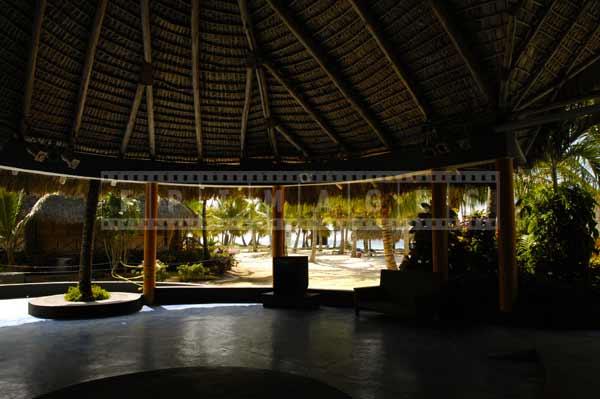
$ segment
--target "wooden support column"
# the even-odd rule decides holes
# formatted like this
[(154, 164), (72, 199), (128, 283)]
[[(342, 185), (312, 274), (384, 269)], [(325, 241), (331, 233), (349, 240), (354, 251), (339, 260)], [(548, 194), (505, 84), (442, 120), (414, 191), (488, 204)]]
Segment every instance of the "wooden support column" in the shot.
[(285, 227), (284, 212), (285, 192), (283, 186), (273, 186), (272, 191), (272, 238), (273, 242), (271, 243), (272, 249), (272, 256), (277, 257), (284, 256), (285, 242)]
[(143, 274), (143, 292), (144, 298), (147, 304), (154, 304), (154, 299), (155, 282), (156, 270), (157, 246), (157, 227), (156, 220), (158, 216), (158, 183), (147, 183), (146, 186), (144, 215), (145, 213), (144, 226), (144, 251)]
[[(433, 272), (437, 272), (441, 273), (443, 281), (447, 281), (448, 277), (448, 232), (446, 223), (438, 220), (436, 220), (432, 228), (432, 266)], [(444, 179), (443, 182), (433, 182), (431, 187), (432, 193), (432, 218), (434, 219), (448, 219), (447, 192), (447, 184)], [(443, 176), (436, 175), (435, 179), (441, 179)]]
[(499, 179), (497, 185), (498, 215), (497, 216), (498, 240), (499, 274), (499, 298), (500, 310), (503, 312), (511, 312), (517, 296), (518, 278), (518, 272), (516, 264), (516, 239), (515, 216), (513, 171), (513, 162), (512, 158), (504, 158), (496, 160), (496, 168), (499, 174)]

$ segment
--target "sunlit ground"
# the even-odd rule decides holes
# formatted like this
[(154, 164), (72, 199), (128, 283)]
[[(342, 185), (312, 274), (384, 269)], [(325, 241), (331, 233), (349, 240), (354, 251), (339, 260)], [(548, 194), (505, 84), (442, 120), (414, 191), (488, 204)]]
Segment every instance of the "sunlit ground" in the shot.
[[(356, 287), (379, 285), (380, 270), (386, 268), (384, 258), (382, 254), (376, 256), (356, 258), (351, 258), (348, 253), (344, 255), (332, 254), (332, 250), (325, 250), (317, 254), (316, 263), (309, 263), (309, 288), (351, 290)], [(240, 287), (263, 286), (272, 286), (272, 260), (270, 251), (249, 252), (246, 248), (235, 256), (239, 263), (234, 269), (227, 274), (225, 279), (208, 283), (212, 285)], [(300, 249), (295, 255), (290, 251), (289, 256), (310, 256), (310, 249)], [(401, 263), (402, 255), (396, 255), (396, 263)]]

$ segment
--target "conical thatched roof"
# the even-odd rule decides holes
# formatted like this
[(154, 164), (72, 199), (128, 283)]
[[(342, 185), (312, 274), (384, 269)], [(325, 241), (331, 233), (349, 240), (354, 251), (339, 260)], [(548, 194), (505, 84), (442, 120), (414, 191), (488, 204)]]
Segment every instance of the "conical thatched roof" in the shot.
[[(287, 2), (276, 0), (97, 0), (1, 0), (0, 25), (1, 90), (0, 103), (0, 143), (19, 136), (35, 154), (37, 145), (116, 159), (152, 159), (173, 163), (237, 163), (243, 157), (296, 162), (307, 159), (351, 159), (380, 154), (403, 155), (402, 149), (429, 143), (441, 137), (461, 137), (476, 117), (485, 116), (489, 122), (476, 128), (479, 135), (490, 135), (497, 123), (521, 121), (522, 113), (598, 90), (600, 46), (600, 1), (377, 0), (299, 0)], [(508, 128), (526, 148), (543, 120), (528, 126), (518, 125)], [(543, 110), (528, 118), (548, 117), (549, 110)]]
[[(80, 198), (71, 198), (56, 194), (48, 195), (38, 211), (33, 218), (33, 220), (46, 223), (50, 222), (60, 224), (82, 224), (85, 211), (85, 201)], [(197, 217), (189, 208), (180, 202), (166, 198), (160, 198), (159, 204), (158, 217), (161, 219), (192, 219)], [(33, 205), (37, 199), (36, 197), (28, 197), (24, 200), (23, 211), (28, 211)], [(144, 207), (143, 197), (140, 201), (140, 210)]]

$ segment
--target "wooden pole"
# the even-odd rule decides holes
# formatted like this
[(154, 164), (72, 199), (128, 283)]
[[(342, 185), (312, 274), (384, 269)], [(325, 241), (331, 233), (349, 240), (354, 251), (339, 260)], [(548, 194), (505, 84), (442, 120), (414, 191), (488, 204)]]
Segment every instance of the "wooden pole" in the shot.
[[(447, 225), (445, 221), (448, 217), (447, 194), (447, 182), (432, 182), (431, 188), (432, 192), (432, 217), (435, 223), (432, 227), (432, 264), (433, 272), (437, 272), (441, 273), (443, 281), (447, 281), (448, 277), (448, 234)], [(440, 179), (443, 177), (439, 175), (435, 178)], [(443, 222), (438, 219), (444, 219)]]
[(518, 278), (518, 272), (516, 264), (516, 238), (515, 217), (513, 167), (513, 160), (510, 158), (504, 158), (496, 160), (496, 167), (499, 174), (499, 179), (497, 187), (498, 213), (498, 246), (499, 268), (499, 304), (501, 312), (511, 312), (517, 296)]
[(272, 256), (277, 257), (284, 256), (285, 240), (285, 232), (284, 209), (285, 194), (283, 186), (273, 186), (272, 191), (272, 241)]
[(144, 258), (143, 269), (144, 275), (143, 294), (147, 304), (154, 304), (154, 299), (156, 268), (157, 246), (157, 227), (156, 220), (158, 216), (158, 183), (147, 183), (145, 196), (144, 245)]
[(94, 249), (94, 242), (96, 215), (100, 192), (100, 180), (93, 179), (89, 181), (84, 222), (82, 232), (82, 242), (80, 256), (79, 279), (79, 288), (84, 301), (94, 301), (91, 286)]

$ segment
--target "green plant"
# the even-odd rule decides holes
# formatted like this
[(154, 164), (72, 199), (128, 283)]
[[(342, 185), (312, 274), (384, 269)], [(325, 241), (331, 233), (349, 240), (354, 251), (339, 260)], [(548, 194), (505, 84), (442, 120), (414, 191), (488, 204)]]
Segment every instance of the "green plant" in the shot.
[[(156, 263), (155, 272), (155, 281), (163, 281), (167, 280), (170, 276), (168, 270), (169, 266), (160, 260), (157, 259)], [(133, 270), (131, 272), (132, 276), (141, 276), (143, 273), (143, 263), (138, 266), (129, 267)]]
[(205, 267), (199, 263), (194, 264), (186, 264), (180, 265), (177, 269), (180, 277), (182, 281), (193, 281), (204, 280), (210, 278), (209, 269)]
[(591, 193), (580, 186), (564, 182), (558, 185), (555, 190), (545, 187), (540, 187), (536, 189), (528, 196), (521, 201), (521, 215), (524, 220), (523, 226), (526, 230), (523, 235), (519, 247), (519, 259), (525, 268), (536, 273), (569, 279), (580, 277), (587, 272), (591, 256), (595, 250), (595, 241), (598, 236), (594, 214), (596, 203)]
[[(64, 297), (66, 301), (77, 302), (82, 300), (82, 294), (78, 286), (70, 286), (68, 290)], [(110, 293), (98, 285), (92, 285), (92, 294), (93, 300), (104, 300), (110, 298)]]

